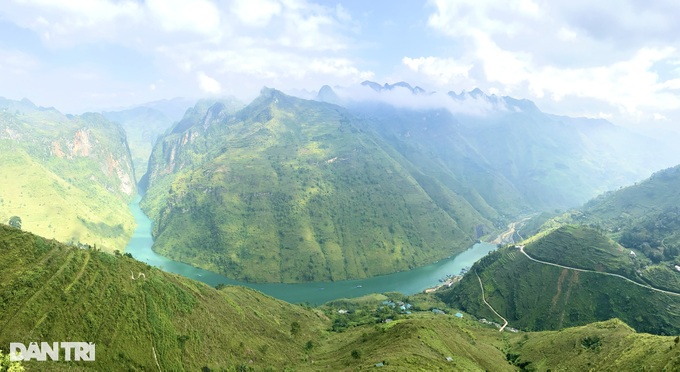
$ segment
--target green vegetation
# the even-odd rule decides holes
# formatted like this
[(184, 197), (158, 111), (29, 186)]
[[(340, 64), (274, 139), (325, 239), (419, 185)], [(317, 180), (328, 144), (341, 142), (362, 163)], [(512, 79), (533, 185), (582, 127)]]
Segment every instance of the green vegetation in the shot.
[[(611, 272), (618, 272), (630, 278), (667, 290), (676, 291), (680, 288), (680, 273), (674, 266), (680, 264), (680, 210), (677, 206), (680, 201), (680, 191), (677, 187), (680, 182), (680, 165), (656, 173), (648, 179), (640, 183), (604, 194), (591, 201), (578, 210), (574, 210), (549, 220), (538, 231), (540, 235), (566, 224), (577, 224), (589, 226), (601, 232), (626, 249), (615, 252), (621, 264), (619, 268), (612, 267)], [(608, 259), (601, 255), (591, 257), (593, 263)], [(613, 266), (610, 261), (606, 266)], [(625, 264), (628, 260), (633, 264)]]
[(273, 90), (266, 90), (252, 104), (233, 115), (220, 103), (190, 111), (154, 149), (150, 166), (150, 187), (141, 205), (154, 222), (154, 250), (167, 257), (218, 272), (240, 280), (263, 282), (296, 282), (361, 278), (408, 269), (447, 257), (472, 245), (477, 237), (477, 229), (489, 232), (493, 225), (466, 202), (438, 181), (404, 165), (387, 151), (378, 139), (358, 129), (353, 116), (337, 106), (294, 98)]
[(121, 128), (97, 114), (90, 113), (77, 116), (66, 116), (53, 109), (38, 108), (28, 101), (17, 102), (0, 99), (0, 216), (0, 221), (5, 222), (15, 216), (20, 217), (22, 229), (67, 243), (96, 245), (110, 251), (124, 248), (134, 229), (134, 222), (127, 206), (136, 191), (130, 158), (124, 133)]
[[(599, 370), (639, 370), (642, 365), (656, 370), (678, 369), (678, 338), (639, 334), (617, 320), (554, 332), (518, 333), (498, 332), (497, 328), (479, 322), (466, 313), (463, 318), (432, 313), (428, 307), (434, 304), (448, 314), (454, 311), (427, 295), (406, 296), (394, 293), (333, 302), (316, 309), (289, 304), (246, 288), (225, 286), (218, 290), (201, 283), (164, 272), (125, 256), (115, 256), (103, 252), (67, 246), (0, 224), (0, 260), (13, 263), (0, 267), (0, 345), (12, 342), (79, 340), (96, 343), (96, 362), (22, 362), (28, 370), (227, 370), (352, 370), (380, 365), (393, 370), (515, 370), (522, 368), (583, 370), (588, 364)], [(357, 322), (341, 329), (332, 329), (338, 319), (363, 310), (366, 316), (354, 318)], [(412, 313), (408, 314), (384, 302), (409, 301), (413, 303)], [(392, 311), (392, 322), (374, 315)], [(353, 308), (342, 315), (338, 306)], [(1, 369), (9, 363), (0, 357)]]
[(601, 371), (666, 371), (677, 370), (680, 366), (680, 349), (674, 341), (675, 337), (663, 337), (637, 333), (621, 321), (614, 319), (605, 322), (595, 323), (580, 327), (569, 328), (558, 331), (535, 333), (526, 339), (522, 338), (511, 343), (511, 352), (520, 354), (515, 360), (515, 365), (524, 365), (528, 370)]
[(22, 372), (26, 370), (23, 367), (20, 362), (10, 362), (10, 354), (4, 355), (0, 349), (0, 372)]
[[(264, 89), (259, 97), (237, 113), (229, 102), (199, 102), (156, 143), (149, 162), (149, 188), (141, 206), (154, 222), (155, 251), (162, 255), (241, 280), (255, 282), (299, 282), (361, 278), (405, 270), (444, 258), (504, 228), (512, 220), (540, 211), (569, 208), (646, 173), (652, 161), (636, 155), (653, 146), (603, 121), (593, 121), (545, 115), (529, 103), (503, 98), (505, 104), (517, 109), (482, 116), (455, 115), (443, 109), (406, 110), (378, 103), (344, 103), (347, 107), (289, 97), (273, 89)], [(608, 143), (616, 136), (624, 146)], [(324, 96), (334, 96), (328, 87)]]
[[(215, 369), (243, 365), (262, 369), (272, 365), (278, 369), (299, 364), (305, 356), (304, 346), (308, 339), (320, 339), (328, 324), (319, 313), (286, 303), (242, 287), (226, 287), (218, 291), (204, 284), (164, 272), (124, 256), (116, 257), (107, 253), (70, 247), (0, 225), (0, 258), (13, 264), (0, 266), (0, 345), (7, 345), (11, 342), (29, 342), (39, 340), (96, 342), (96, 370), (156, 370), (154, 351), (162, 370), (199, 370), (205, 366)], [(66, 370), (73, 367), (84, 368), (91, 366), (90, 362), (50, 362), (50, 370)], [(291, 336), (290, 329), (293, 322), (300, 324), (296, 337)], [(30, 361), (25, 363), (27, 368), (40, 369), (40, 362)]]
[[(554, 330), (618, 317), (638, 331), (664, 335), (677, 334), (680, 330), (680, 297), (657, 292), (636, 285), (620, 278), (594, 273), (573, 271), (531, 261), (514, 247), (504, 247), (488, 255), (474, 265), (471, 270), (478, 273), (484, 285), (487, 301), (515, 327), (525, 330)], [(526, 251), (537, 259), (600, 271), (624, 274), (632, 272), (625, 266), (633, 267), (634, 263), (625, 255), (619, 255), (619, 247), (593, 229), (579, 227), (563, 227), (545, 235), (527, 246)], [(456, 287), (438, 294), (442, 300), (452, 306), (457, 306), (468, 312), (495, 319), (493, 313), (478, 301), (481, 295), (478, 281), (474, 275), (466, 275)], [(601, 261), (594, 261), (592, 257), (598, 257)]]
[(527, 244), (525, 250), (533, 258), (544, 261), (582, 269), (615, 273), (631, 278), (635, 278), (636, 260), (630, 257), (629, 250), (624, 248), (601, 233), (594, 229), (583, 226), (566, 225), (554, 230), (546, 237), (534, 241)]

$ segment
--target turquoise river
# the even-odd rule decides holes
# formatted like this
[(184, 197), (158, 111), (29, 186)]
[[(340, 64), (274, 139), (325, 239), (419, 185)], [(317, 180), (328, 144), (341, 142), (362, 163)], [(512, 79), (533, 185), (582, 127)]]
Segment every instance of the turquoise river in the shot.
[(153, 241), (151, 233), (152, 222), (143, 212), (139, 206), (140, 196), (129, 206), (138, 226), (126, 248), (125, 252), (132, 254), (134, 258), (168, 272), (174, 273), (215, 286), (221, 283), (246, 286), (291, 303), (306, 303), (316, 305), (340, 298), (350, 298), (372, 293), (399, 292), (406, 294), (413, 294), (440, 284), (439, 280), (450, 274), (456, 275), (464, 268), (470, 266), (491, 251), (496, 249), (495, 245), (487, 243), (478, 243), (467, 250), (456, 255), (429, 265), (392, 274), (365, 279), (327, 282), (319, 282), (288, 284), (276, 283), (246, 283), (230, 279), (222, 275), (169, 259), (154, 252), (151, 248)]

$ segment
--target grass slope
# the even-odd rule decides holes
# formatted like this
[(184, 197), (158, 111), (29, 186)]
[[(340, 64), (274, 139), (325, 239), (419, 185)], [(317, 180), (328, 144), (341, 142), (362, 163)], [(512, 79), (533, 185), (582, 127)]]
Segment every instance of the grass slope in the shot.
[[(218, 290), (192, 280), (166, 273), (130, 258), (67, 246), (0, 224), (0, 259), (7, 264), (0, 267), (0, 345), (18, 342), (90, 341), (96, 343), (96, 362), (23, 362), (27, 370), (202, 370), (206, 371), (281, 370), (352, 370), (370, 368), (381, 362), (385, 370), (431, 371), (440, 369), (466, 370), (569, 369), (591, 365), (600, 370), (640, 370), (640, 366), (671, 370), (678, 367), (678, 347), (675, 338), (638, 334), (617, 320), (557, 332), (501, 333), (466, 314), (462, 319), (449, 315), (437, 315), (427, 310), (433, 306), (444, 307), (431, 296), (418, 295), (407, 298), (399, 294), (375, 295), (353, 300), (336, 301), (317, 309), (288, 304), (246, 288), (228, 286)], [(381, 305), (382, 301), (395, 298), (413, 302), (412, 314), (400, 314)], [(334, 331), (332, 326), (346, 315), (358, 321)], [(338, 314), (338, 307), (351, 309), (351, 314)], [(393, 322), (379, 322), (386, 316), (393, 318)]]
[(527, 244), (524, 250), (534, 258), (544, 261), (577, 268), (614, 273), (634, 278), (635, 261), (630, 256), (629, 251), (596, 230), (583, 226), (566, 225), (558, 228), (550, 233), (548, 237), (538, 239)]
[[(642, 288), (619, 278), (594, 273), (578, 272), (542, 264), (531, 261), (514, 248), (503, 248), (488, 255), (473, 266), (472, 271), (476, 271), (483, 281), (488, 302), (515, 327), (526, 330), (553, 330), (618, 317), (639, 331), (665, 335), (677, 334), (680, 330), (680, 298)], [(606, 267), (607, 261), (593, 262), (588, 249), (569, 249), (575, 247), (595, 247), (610, 244), (606, 238), (595, 235), (593, 231), (581, 231), (577, 229), (571, 236), (575, 241), (564, 244), (564, 228), (550, 233), (533, 243), (533, 247), (548, 247), (554, 250), (548, 257), (558, 258), (562, 262), (570, 262), (576, 267), (587, 268), (590, 264), (601, 270), (616, 272), (620, 266)], [(481, 295), (478, 281), (474, 275), (466, 275), (458, 286), (439, 295), (444, 301), (472, 313), (493, 317), (492, 313), (478, 300)], [(588, 241), (578, 240), (578, 235), (593, 238)], [(600, 250), (592, 248), (594, 255), (603, 254)], [(615, 264), (622, 262), (613, 258)], [(526, 251), (531, 254), (530, 245)]]
[(110, 197), (98, 197), (108, 193), (106, 189), (94, 186), (89, 190), (77, 187), (43, 165), (32, 157), (23, 149), (8, 145), (5, 141), (0, 140), (0, 161), (3, 170), (0, 179), (3, 186), (0, 190), (0, 221), (6, 223), (11, 216), (20, 216), (22, 220), (22, 229), (44, 236), (56, 239), (63, 242), (86, 243), (109, 250), (124, 248), (134, 228), (134, 221), (130, 218), (127, 204), (122, 200)]
[[(216, 369), (242, 365), (260, 369), (271, 366), (279, 369), (298, 363), (305, 354), (303, 347), (308, 338), (318, 338), (326, 323), (316, 312), (291, 305), (242, 287), (228, 287), (218, 291), (204, 284), (166, 273), (126, 257), (118, 257), (105, 253), (68, 247), (0, 225), (0, 243), (3, 262), (11, 263), (0, 268), (0, 345), (7, 345), (11, 342), (52, 341), (87, 341), (96, 343), (96, 370), (155, 370), (154, 348), (161, 370), (198, 370), (204, 366)], [(50, 363), (51, 370), (67, 370), (73, 365), (84, 368), (89, 367), (88, 362), (76, 363)], [(296, 336), (291, 335), (292, 322), (300, 323), (300, 329)], [(42, 368), (38, 362), (28, 362), (28, 366), (37, 369)], [(147, 279), (137, 277), (141, 271)], [(131, 280), (131, 271), (137, 279)]]
[(513, 341), (509, 356), (515, 360), (514, 365), (523, 366), (528, 370), (546, 371), (550, 370), (569, 371), (672, 371), (680, 369), (680, 348), (677, 341), (677, 336), (656, 336), (648, 334), (638, 333), (619, 320), (613, 319), (608, 321), (590, 324), (585, 326), (549, 332), (532, 333), (530, 337), (520, 337), (520, 341)]
[[(632, 266), (635, 272), (624, 274), (657, 287), (677, 292), (680, 287), (680, 274), (674, 265), (680, 265), (680, 199), (680, 165), (656, 173), (648, 179), (637, 184), (604, 194), (591, 201), (578, 210), (574, 210), (546, 221), (540, 229), (533, 229), (541, 235), (567, 224), (577, 224), (591, 226), (625, 248), (629, 255), (631, 250), (635, 253)], [(605, 257), (592, 257), (596, 261)], [(619, 251), (617, 255), (621, 256), (623, 252)]]

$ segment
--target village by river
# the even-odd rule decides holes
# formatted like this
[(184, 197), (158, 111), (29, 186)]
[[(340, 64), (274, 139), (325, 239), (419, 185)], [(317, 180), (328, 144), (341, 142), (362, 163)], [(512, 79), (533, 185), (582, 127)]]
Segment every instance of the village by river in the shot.
[(465, 251), (432, 264), (410, 270), (387, 275), (357, 280), (287, 284), (281, 283), (252, 283), (240, 282), (215, 273), (172, 260), (155, 253), (151, 248), (153, 241), (151, 234), (152, 222), (142, 211), (139, 206), (140, 196), (130, 204), (130, 209), (138, 225), (125, 251), (136, 259), (166, 271), (204, 282), (212, 286), (221, 284), (246, 286), (291, 303), (305, 303), (316, 305), (340, 298), (351, 298), (373, 293), (400, 292), (408, 295), (420, 292), (426, 289), (446, 285), (454, 280), (456, 275), (490, 252), (496, 249), (496, 245), (482, 242), (475, 244)]

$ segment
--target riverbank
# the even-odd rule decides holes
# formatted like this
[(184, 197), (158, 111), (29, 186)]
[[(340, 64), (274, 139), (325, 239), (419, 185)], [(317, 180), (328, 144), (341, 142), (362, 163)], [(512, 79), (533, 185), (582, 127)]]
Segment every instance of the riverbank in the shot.
[(427, 288), (422, 292), (428, 294), (436, 291), (442, 288), (449, 288), (453, 285), (461, 280), (462, 280), (463, 276), (452, 276), (445, 281), (441, 284), (434, 287), (428, 288)]
[(469, 266), (490, 252), (496, 249), (496, 245), (485, 243), (478, 243), (461, 253), (433, 264), (387, 275), (357, 280), (287, 284), (281, 283), (252, 283), (240, 282), (218, 274), (169, 259), (158, 254), (151, 249), (153, 242), (151, 234), (152, 222), (139, 207), (140, 196), (128, 205), (138, 225), (125, 251), (138, 260), (160, 268), (164, 271), (174, 273), (215, 286), (221, 284), (246, 286), (257, 290), (276, 298), (292, 303), (307, 303), (317, 305), (336, 299), (358, 297), (373, 293), (398, 292), (408, 295), (422, 292), (425, 288), (431, 288), (438, 285), (440, 279), (451, 273), (456, 273)]

